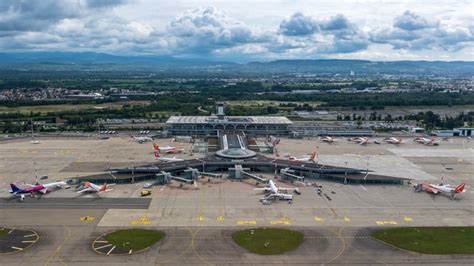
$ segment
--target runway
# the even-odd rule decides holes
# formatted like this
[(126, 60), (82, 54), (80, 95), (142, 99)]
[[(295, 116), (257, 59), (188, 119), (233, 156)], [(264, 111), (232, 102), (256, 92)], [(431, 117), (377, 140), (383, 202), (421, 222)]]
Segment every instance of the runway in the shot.
[(44, 209), (147, 209), (151, 201), (151, 198), (39, 198), (34, 198), (26, 197), (24, 202), (20, 202), (16, 199), (4, 198), (0, 198), (0, 209), (29, 209), (27, 208)]

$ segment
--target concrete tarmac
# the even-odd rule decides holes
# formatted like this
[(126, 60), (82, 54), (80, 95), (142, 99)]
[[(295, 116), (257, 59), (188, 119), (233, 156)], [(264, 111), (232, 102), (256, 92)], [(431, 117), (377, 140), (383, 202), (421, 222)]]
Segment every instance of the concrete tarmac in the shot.
[(0, 208), (6, 208), (27, 209), (31, 208), (40, 209), (44, 208), (47, 209), (108, 209), (112, 208), (115, 209), (147, 209), (151, 201), (149, 198), (40, 198), (31, 198), (26, 196), (24, 201), (20, 203), (17, 199), (5, 198), (0, 198)]
[(22, 252), (1, 257), (1, 261), (7, 265), (23, 265), (27, 264), (40, 265), (180, 265), (324, 265), (366, 265), (389, 264), (400, 265), (404, 264), (417, 265), (439, 264), (444, 265), (468, 265), (473, 263), (474, 256), (443, 256), (418, 254), (401, 250), (384, 244), (369, 237), (372, 228), (350, 228), (338, 227), (316, 228), (291, 228), (302, 231), (305, 235), (305, 239), (299, 248), (283, 255), (267, 256), (252, 254), (235, 244), (231, 237), (232, 231), (243, 228), (230, 228), (226, 229), (189, 227), (189, 228), (176, 227), (158, 228), (166, 232), (166, 237), (145, 252), (129, 256), (108, 256), (95, 253), (91, 247), (92, 241), (101, 234), (112, 230), (115, 228), (101, 228), (96, 231), (94, 226), (61, 226), (57, 227), (41, 226), (37, 228), (41, 238), (37, 244)]

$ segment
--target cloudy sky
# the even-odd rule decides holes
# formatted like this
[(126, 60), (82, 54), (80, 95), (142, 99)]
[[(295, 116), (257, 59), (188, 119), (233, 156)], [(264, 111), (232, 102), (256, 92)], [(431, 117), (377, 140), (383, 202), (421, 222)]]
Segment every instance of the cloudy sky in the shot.
[(343, 0), (224, 0), (205, 1), (199, 0), (0, 0), (0, 52), (47, 51), (88, 51), (135, 55), (140, 54), (168, 55), (183, 57), (238, 61), (242, 62), (255, 60), (337, 58), (380, 60), (474, 60), (474, 1), (470, 0)]

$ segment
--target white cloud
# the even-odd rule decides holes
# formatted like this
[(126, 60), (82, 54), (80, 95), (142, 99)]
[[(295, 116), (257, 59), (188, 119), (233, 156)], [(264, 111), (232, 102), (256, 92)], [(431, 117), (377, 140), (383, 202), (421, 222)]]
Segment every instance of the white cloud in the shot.
[(371, 34), (371, 41), (375, 43), (382, 43), (389, 44), (395, 49), (422, 50), (428, 50), (433, 49), (449, 51), (456, 51), (473, 46), (474, 37), (472, 25), (447, 25), (439, 21), (431, 21), (410, 11), (407, 11), (400, 16), (397, 16), (394, 20), (393, 27), (387, 27), (375, 30)]
[[(242, 61), (253, 59), (288, 58), (313, 58), (326, 57), (371, 59), (376, 58), (402, 58), (412, 59), (419, 55), (419, 59), (456, 59), (473, 60), (472, 55), (474, 28), (471, 2), (465, 0), (451, 1), (441, 0), (435, 5), (427, 6), (416, 1), (400, 0), (395, 2), (377, 1), (343, 1), (318, 1), (317, 5), (301, 0), (293, 0), (290, 4), (287, 0), (257, 1), (244, 0), (237, 2), (221, 1), (185, 0), (173, 2), (165, 1), (157, 5), (155, 1), (143, 0), (54, 0), (30, 1), (5, 0), (0, 2), (0, 51), (56, 50), (93, 51), (134, 54), (143, 53), (195, 56), (200, 57), (237, 58)], [(198, 4), (215, 7), (195, 8)]]

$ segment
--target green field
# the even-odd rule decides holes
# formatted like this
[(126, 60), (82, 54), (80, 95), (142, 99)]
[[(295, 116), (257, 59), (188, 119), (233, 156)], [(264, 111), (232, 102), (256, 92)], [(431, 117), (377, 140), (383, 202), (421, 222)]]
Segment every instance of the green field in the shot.
[(122, 101), (118, 102), (114, 102), (98, 104), (62, 104), (40, 105), (22, 106), (14, 107), (0, 106), (0, 113), (5, 113), (18, 112), (23, 113), (38, 112), (43, 113), (54, 112), (69, 111), (73, 110), (96, 109), (100, 109), (109, 108), (114, 109), (121, 108), (125, 105), (145, 105), (149, 104), (149, 101)]
[(257, 228), (253, 229), (249, 229), (236, 232), (232, 234), (232, 238), (237, 244), (251, 252), (263, 255), (276, 255), (296, 249), (303, 241), (304, 235), (300, 232), (279, 228)]
[(371, 235), (375, 238), (397, 247), (411, 251), (428, 254), (474, 254), (474, 227), (411, 227), (407, 228), (394, 228), (375, 231)]
[(151, 246), (163, 238), (165, 235), (163, 232), (154, 230), (136, 229), (125, 229), (115, 231), (105, 236), (105, 238), (109, 243), (114, 245), (118, 247), (121, 247), (135, 251), (139, 251), (143, 249), (147, 248)]
[(3, 228), (1, 228), (0, 231), (0, 237), (7, 235), (8, 231), (7, 229)]

